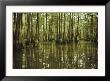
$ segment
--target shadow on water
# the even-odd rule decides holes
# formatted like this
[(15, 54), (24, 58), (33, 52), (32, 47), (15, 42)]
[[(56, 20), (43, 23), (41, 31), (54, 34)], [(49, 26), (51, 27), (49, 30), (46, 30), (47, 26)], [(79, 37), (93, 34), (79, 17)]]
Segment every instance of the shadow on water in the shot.
[(24, 49), (21, 50), (23, 51), (16, 51), (14, 54), (14, 58), (13, 62), (14, 66), (14, 69), (97, 69), (98, 67), (98, 50), (97, 50), (98, 48), (96, 44), (92, 42), (82, 41), (77, 44), (74, 43), (70, 44), (60, 45), (60, 44), (58, 45), (54, 42), (43, 42), (38, 44), (38, 47), (33, 47), (35, 48), (31, 47), (31, 46)]

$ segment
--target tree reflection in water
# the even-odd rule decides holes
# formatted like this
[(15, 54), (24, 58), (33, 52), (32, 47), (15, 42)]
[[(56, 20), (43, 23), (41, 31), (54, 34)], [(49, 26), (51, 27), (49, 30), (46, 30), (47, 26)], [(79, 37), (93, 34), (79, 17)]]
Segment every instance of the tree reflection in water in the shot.
[(98, 67), (98, 54), (97, 45), (94, 43), (92, 42), (82, 41), (76, 44), (75, 43), (62, 45), (63, 44), (59, 45), (61, 44), (58, 45), (54, 42), (45, 42), (39, 43), (37, 47), (31, 47), (31, 46), (24, 49), (21, 50), (23, 51), (17, 51), (13, 54), (15, 54), (13, 62), (15, 70), (16, 69), (97, 69)]

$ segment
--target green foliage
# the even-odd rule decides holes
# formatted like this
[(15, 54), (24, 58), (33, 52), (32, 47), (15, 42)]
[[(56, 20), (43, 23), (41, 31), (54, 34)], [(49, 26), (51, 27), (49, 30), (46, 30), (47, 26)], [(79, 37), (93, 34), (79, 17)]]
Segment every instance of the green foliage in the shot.
[(82, 13), (84, 12), (78, 13), (79, 12), (71, 13), (66, 12), (64, 13), (57, 12), (55, 13), (47, 13), (42, 12), (38, 13), (13, 13), (13, 27), (14, 41), (15, 47), (20, 45), (16, 45), (18, 44), (22, 44), (22, 48), (23, 47), (27, 46), (23, 43), (26, 43), (28, 40), (29, 44), (28, 45), (32, 43), (33, 40), (33, 44), (36, 44), (39, 40), (39, 42), (50, 41), (56, 41), (56, 44), (64, 44), (71, 43), (75, 42), (76, 43), (81, 40), (96, 42), (97, 44), (98, 38), (98, 18), (97, 13)]

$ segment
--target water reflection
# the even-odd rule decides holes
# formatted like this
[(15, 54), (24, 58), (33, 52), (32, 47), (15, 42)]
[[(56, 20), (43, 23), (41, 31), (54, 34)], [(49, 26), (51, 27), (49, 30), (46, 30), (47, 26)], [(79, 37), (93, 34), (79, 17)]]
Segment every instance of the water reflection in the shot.
[(56, 45), (56, 43), (54, 42), (45, 42), (39, 43), (37, 47), (34, 48), (32, 47), (31, 46), (24, 49), (21, 50), (23, 51), (16, 51), (14, 54), (14, 59), (13, 57), (14, 61), (13, 59), (14, 68), (19, 69), (96, 69), (98, 66), (98, 62), (97, 64), (98, 59), (97, 50), (97, 45), (95, 43), (82, 41), (76, 44), (72, 43), (74, 44)]

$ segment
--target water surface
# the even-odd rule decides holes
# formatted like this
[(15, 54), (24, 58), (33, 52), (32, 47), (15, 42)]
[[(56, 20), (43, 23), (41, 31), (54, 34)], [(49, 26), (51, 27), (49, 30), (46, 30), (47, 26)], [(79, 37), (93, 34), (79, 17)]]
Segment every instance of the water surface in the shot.
[(15, 70), (16, 69), (97, 69), (98, 67), (98, 54), (97, 45), (95, 43), (86, 41), (81, 41), (77, 43), (65, 44), (57, 44), (54, 42), (43, 42), (39, 43), (36, 47), (32, 47), (30, 44), (30, 46), (25, 48), (20, 51), (16, 51), (14, 54), (13, 62)]

